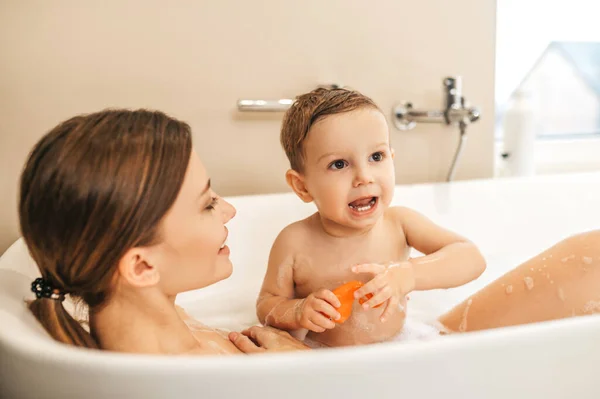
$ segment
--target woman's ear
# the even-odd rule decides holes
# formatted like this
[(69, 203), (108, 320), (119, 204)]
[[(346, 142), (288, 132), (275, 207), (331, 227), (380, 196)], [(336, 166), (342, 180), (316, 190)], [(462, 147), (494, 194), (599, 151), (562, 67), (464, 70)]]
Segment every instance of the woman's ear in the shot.
[(304, 180), (304, 176), (296, 171), (291, 169), (286, 172), (286, 179), (287, 183), (298, 196), (301, 200), (308, 203), (313, 201), (313, 198), (307, 190)]
[(119, 262), (118, 268), (121, 278), (125, 280), (129, 285), (137, 287), (149, 287), (157, 284), (160, 280), (160, 275), (157, 267), (153, 266), (147, 259), (146, 255), (143, 249), (139, 248), (133, 248), (126, 252)]

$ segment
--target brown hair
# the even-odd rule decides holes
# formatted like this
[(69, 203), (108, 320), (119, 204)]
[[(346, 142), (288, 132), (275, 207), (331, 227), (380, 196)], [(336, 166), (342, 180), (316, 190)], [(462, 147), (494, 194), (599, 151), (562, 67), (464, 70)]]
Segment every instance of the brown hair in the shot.
[(292, 169), (301, 172), (303, 168), (304, 155), (303, 146), (310, 129), (316, 122), (330, 115), (348, 112), (365, 107), (379, 109), (372, 99), (356, 91), (340, 88), (329, 89), (325, 88), (317, 88), (311, 92), (298, 96), (288, 111), (284, 114), (280, 138), (281, 144), (288, 158)]
[[(19, 218), (22, 234), (32, 257), (39, 267), (43, 279), (54, 288), (88, 304), (90, 311), (104, 303), (108, 297), (119, 259), (132, 247), (149, 245), (159, 240), (159, 223), (176, 199), (183, 181), (191, 154), (192, 145), (190, 127), (186, 124), (157, 111), (139, 110), (108, 110), (101, 112), (74, 117), (60, 124), (43, 137), (34, 147), (25, 165), (20, 184)], [(30, 301), (29, 308), (52, 337), (60, 342), (87, 347), (98, 347), (97, 342), (65, 309), (61, 301), (43, 297)]]

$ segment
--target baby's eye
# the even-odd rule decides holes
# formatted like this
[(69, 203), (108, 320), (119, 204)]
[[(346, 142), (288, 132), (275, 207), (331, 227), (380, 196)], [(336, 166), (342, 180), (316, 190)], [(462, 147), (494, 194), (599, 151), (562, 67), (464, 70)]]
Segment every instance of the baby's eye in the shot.
[(343, 168), (347, 166), (347, 162), (343, 160), (335, 160), (329, 165), (328, 169), (337, 170), (343, 169)]
[(375, 152), (369, 157), (369, 161), (380, 162), (383, 160), (384, 156), (383, 152)]

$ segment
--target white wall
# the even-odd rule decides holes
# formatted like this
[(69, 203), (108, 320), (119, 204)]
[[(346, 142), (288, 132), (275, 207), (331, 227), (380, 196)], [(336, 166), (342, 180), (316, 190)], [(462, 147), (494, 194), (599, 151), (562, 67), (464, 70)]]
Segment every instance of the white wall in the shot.
[[(418, 2), (346, 0), (266, 1), (92, 1), (58, 0), (48, 1), (16, 0), (0, 2), (0, 193), (3, 205), (0, 209), (0, 252), (17, 237), (16, 196), (17, 180), (28, 151), (42, 135), (60, 121), (79, 113), (96, 111), (106, 107), (148, 107), (161, 109), (189, 122), (194, 130), (195, 147), (210, 171), (216, 190), (223, 195), (287, 191), (283, 176), (288, 165), (278, 140), (281, 115), (240, 115), (235, 108), (237, 98), (290, 98), (323, 83), (340, 83), (360, 90), (372, 97), (387, 113), (400, 100), (409, 100), (422, 107), (437, 109), (443, 105), (442, 79), (448, 75), (463, 75), (463, 89), (468, 100), (482, 109), (483, 118), (469, 130), (469, 139), (456, 175), (460, 179), (492, 176), (493, 166), (493, 109), (495, 2), (475, 0), (427, 0)], [(392, 129), (398, 183), (437, 181), (445, 178), (458, 140), (456, 129), (431, 124), (406, 133)]]

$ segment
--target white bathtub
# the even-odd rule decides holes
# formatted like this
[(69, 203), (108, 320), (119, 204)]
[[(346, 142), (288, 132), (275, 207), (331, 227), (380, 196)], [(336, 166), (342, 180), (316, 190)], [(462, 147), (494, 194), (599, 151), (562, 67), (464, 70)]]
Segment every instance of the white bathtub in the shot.
[[(445, 337), (431, 341), (419, 341), (276, 355), (213, 357), (166, 357), (131, 355), (77, 349), (59, 344), (50, 339), (25, 308), (22, 298), (31, 297), (29, 286), (37, 272), (20, 239), (0, 259), (0, 397), (14, 398), (187, 397), (233, 398), (264, 397), (289, 398), (326, 397), (356, 398), (600, 398), (600, 317), (594, 316)], [(441, 224), (462, 233), (477, 243), (488, 260), (488, 269), (478, 281), (453, 290), (412, 293), (409, 311), (417, 315), (439, 314), (515, 265), (570, 234), (600, 228), (600, 173), (519, 180), (495, 180), (397, 187), (395, 202), (419, 210)], [(291, 194), (230, 198), (239, 214), (230, 224), (230, 244), (235, 271), (230, 279), (207, 289), (181, 295), (178, 302), (194, 316), (213, 326), (236, 329), (255, 323), (254, 303), (263, 275), (270, 246), (277, 233), (287, 224), (312, 212), (312, 206), (303, 204)]]

